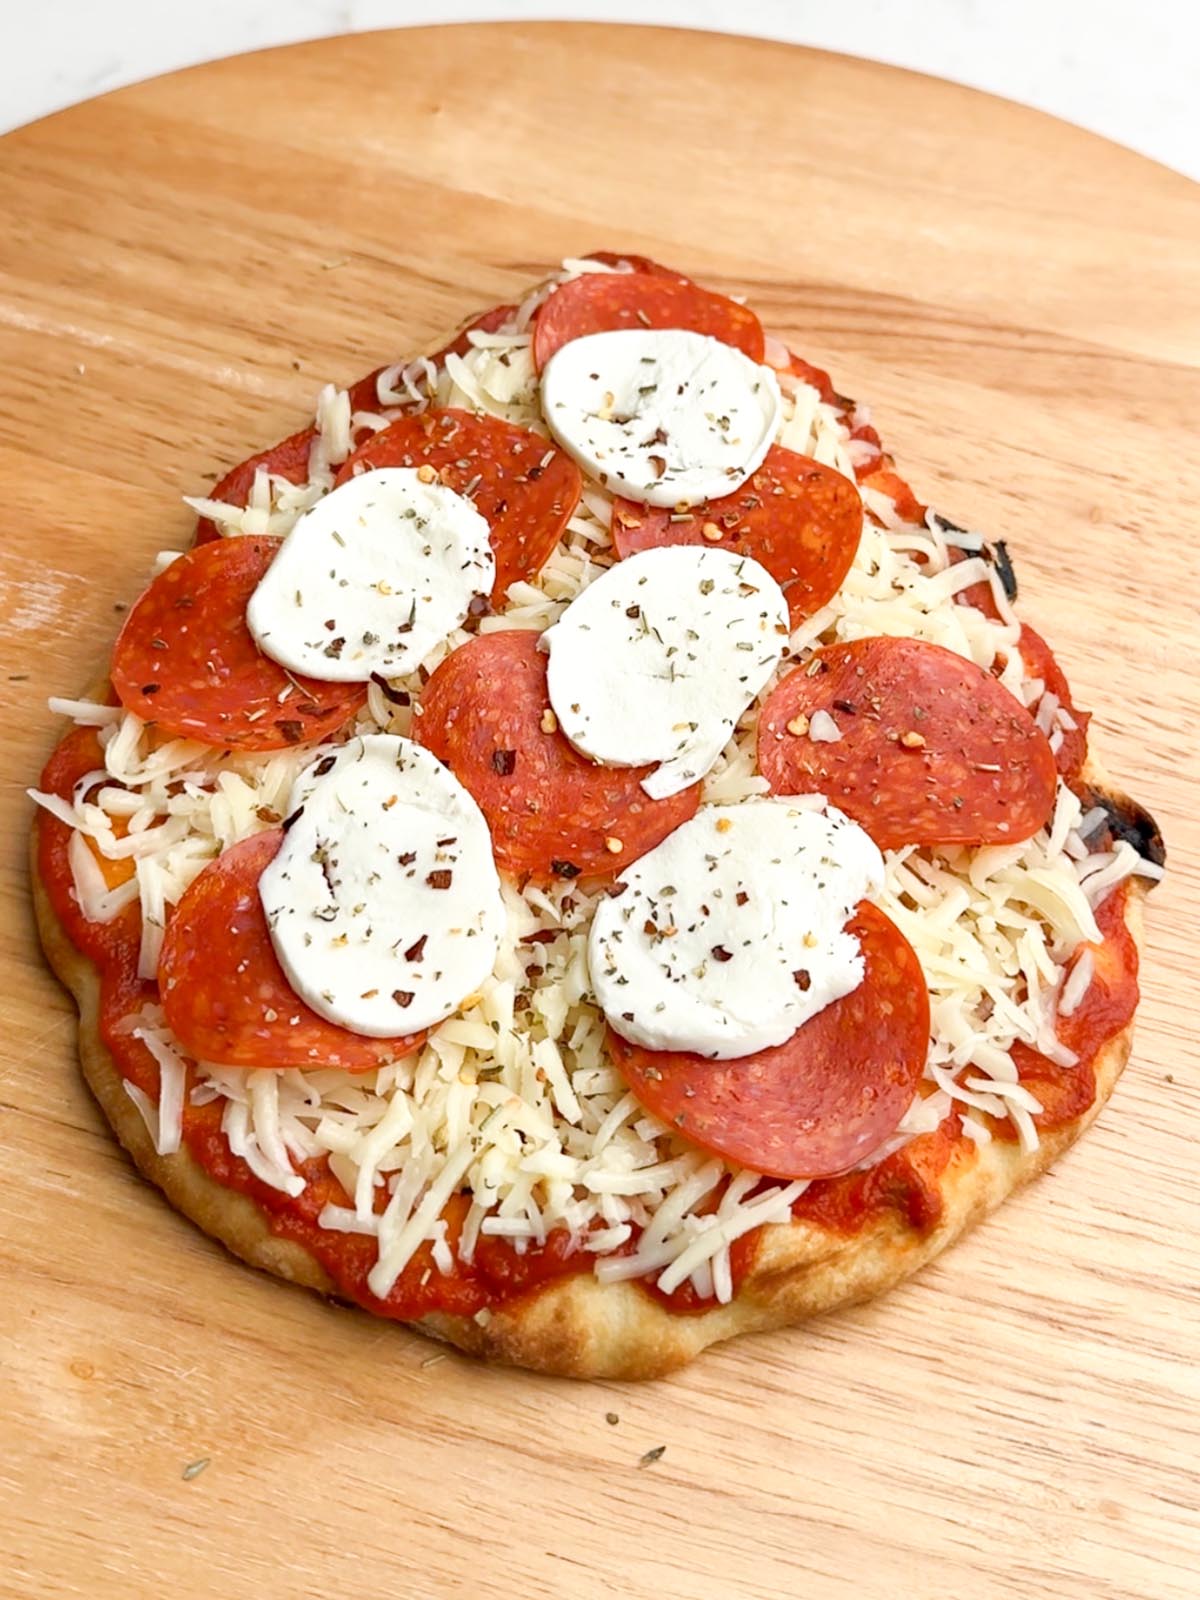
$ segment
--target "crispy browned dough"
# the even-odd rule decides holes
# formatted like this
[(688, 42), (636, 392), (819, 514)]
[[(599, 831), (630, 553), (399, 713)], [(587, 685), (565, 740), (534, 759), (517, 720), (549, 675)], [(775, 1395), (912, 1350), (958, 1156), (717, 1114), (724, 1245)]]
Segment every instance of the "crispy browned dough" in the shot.
[[(1043, 1137), (1037, 1151), (1027, 1155), (1015, 1144), (995, 1140), (980, 1149), (961, 1141), (939, 1180), (944, 1208), (938, 1225), (924, 1234), (890, 1212), (850, 1237), (803, 1222), (768, 1226), (754, 1265), (731, 1303), (697, 1315), (676, 1315), (627, 1281), (606, 1286), (583, 1274), (561, 1278), (523, 1300), (476, 1319), (437, 1314), (412, 1325), (488, 1361), (577, 1378), (643, 1379), (661, 1376), (687, 1363), (708, 1345), (740, 1334), (786, 1327), (827, 1311), (873, 1298), (914, 1272), (1051, 1163), (1083, 1133), (1110, 1096), (1130, 1053), (1133, 1021), (1102, 1050), (1097, 1062), (1095, 1103), (1077, 1120)], [(250, 1199), (215, 1182), (186, 1150), (160, 1157), (98, 1031), (99, 973), (68, 941), (38, 875), (34, 858), (33, 893), (42, 942), (53, 970), (74, 995), (79, 1009), (79, 1052), (85, 1077), (114, 1131), (145, 1177), (161, 1189), (173, 1206), (251, 1266), (328, 1295), (337, 1292), (324, 1270), (300, 1244), (273, 1235), (265, 1212)], [(1126, 916), (1141, 953), (1144, 880), (1135, 880)], [(1137, 811), (1091, 763), (1087, 776), (1093, 787), (1123, 810)]]

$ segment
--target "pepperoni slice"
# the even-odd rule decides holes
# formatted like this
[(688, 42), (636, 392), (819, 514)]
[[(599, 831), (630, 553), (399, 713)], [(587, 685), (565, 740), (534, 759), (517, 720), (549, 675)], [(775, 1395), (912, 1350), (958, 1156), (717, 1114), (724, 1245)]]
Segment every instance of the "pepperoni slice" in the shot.
[(277, 539), (240, 536), (194, 547), (159, 574), (133, 607), (114, 648), (111, 679), (121, 704), (170, 734), (243, 750), (269, 750), (326, 736), (339, 729), (366, 699), (362, 685), (325, 683), (292, 675), (260, 652), (244, 621), (247, 603), (279, 547)]
[[(852, 404), (837, 394), (827, 371), (819, 368), (794, 352), (788, 351), (788, 366), (782, 370), (785, 375), (798, 382), (804, 383), (818, 391), (821, 401), (826, 404), (846, 407)], [(861, 437), (860, 433), (856, 432), (851, 437)]]
[(680, 283), (692, 282), (683, 274), (674, 269), (667, 267), (643, 255), (625, 252), (601, 251), (591, 251), (582, 259), (595, 261), (607, 266), (618, 269), (626, 268), (634, 273), (670, 279)]
[[(206, 498), (243, 508), (247, 505), (257, 471), (260, 467), (297, 485), (308, 482), (310, 449), (316, 436), (316, 428), (310, 425), (275, 445), (250, 457), (232, 469), (212, 489)], [(202, 544), (222, 538), (221, 529), (210, 518), (202, 517), (197, 521), (194, 544)]]
[(432, 354), (429, 359), (436, 364), (441, 364), (449, 354), (464, 356), (473, 348), (469, 335), (473, 332), (491, 333), (496, 331), (517, 314), (518, 306), (511, 304), (501, 304), (481, 313), (465, 324), (452, 340)]
[[(924, 527), (927, 508), (918, 500), (908, 483), (896, 471), (891, 457), (885, 453), (855, 471), (860, 484), (885, 496), (893, 502), (897, 516), (905, 524), (918, 527)], [(878, 442), (878, 435), (869, 424), (852, 431), (851, 438), (861, 439), (871, 436)]]
[[(414, 723), (414, 736), (449, 766), (479, 804), (491, 830), (497, 867), (511, 875), (610, 876), (647, 852), (696, 812), (699, 784), (663, 800), (652, 801), (641, 791), (640, 780), (648, 769), (597, 767), (579, 755), (554, 727), (546, 686), (546, 660), (532, 631), (512, 630), (481, 635), (454, 652), (437, 668), (426, 687)], [(620, 840), (620, 850), (609, 849), (608, 840)]]
[(1060, 775), (1069, 783), (1077, 779), (1086, 761), (1088, 745), (1087, 732), (1092, 713), (1079, 710), (1073, 703), (1067, 678), (1045, 639), (1027, 624), (1022, 624), (1018, 645), (1027, 674), (1044, 682), (1046, 692), (1055, 695), (1076, 726), (1071, 729), (1064, 729), (1062, 740), (1054, 757)]
[[(473, 348), (469, 335), (473, 332), (493, 333), (517, 313), (517, 305), (501, 304), (479, 314), (467, 322), (451, 340), (426, 358), (435, 365), (441, 365), (449, 354), (464, 356)], [(349, 392), (351, 414), (361, 411), (379, 413), (383, 410), (378, 393), (378, 379), (395, 364), (391, 363), (374, 370), (351, 386)], [(405, 408), (389, 406), (385, 409), (389, 412)]]
[[(230, 470), (211, 490), (208, 498), (239, 507), (246, 507), (257, 471), (260, 467), (299, 486), (308, 481), (310, 449), (318, 431), (311, 425), (275, 445), (248, 458)], [(515, 315), (518, 308), (511, 304), (501, 304), (481, 313), (470, 321), (447, 343), (428, 357), (435, 365), (443, 363), (448, 354), (465, 355), (471, 349), (470, 333), (474, 331), (493, 332)], [(378, 394), (378, 379), (393, 363), (375, 369), (349, 386), (350, 415), (360, 411), (378, 413), (383, 409)], [(204, 543), (222, 537), (220, 528), (210, 519), (202, 517), (197, 522), (194, 543)]]
[(245, 1068), (330, 1067), (362, 1072), (416, 1049), (425, 1035), (383, 1040), (358, 1035), (321, 1018), (304, 1003), (289, 984), (275, 954), (258, 893), (259, 876), (281, 847), (283, 829), (272, 829), (240, 841), (211, 862), (190, 885), (168, 921), (157, 972), (167, 1022), (185, 1050), (198, 1059)]
[(562, 344), (592, 333), (629, 328), (684, 329), (708, 335), (741, 349), (750, 359), (761, 363), (764, 353), (764, 333), (754, 313), (730, 299), (685, 280), (641, 272), (624, 273), (587, 273), (559, 287), (542, 305), (535, 319), (533, 349), (535, 366), (540, 370)]
[[(837, 394), (828, 372), (788, 349), (776, 336), (766, 336), (765, 359), (779, 377), (781, 389), (791, 395), (799, 384), (806, 384), (817, 391), (822, 402), (835, 407), (845, 414), (853, 408), (853, 402)], [(849, 425), (848, 416), (843, 415), (843, 420)]]
[(846, 927), (860, 940), (865, 962), (865, 977), (857, 989), (820, 1012), (781, 1045), (735, 1060), (712, 1060), (690, 1053), (649, 1051), (609, 1031), (608, 1044), (615, 1061), (641, 1105), (694, 1143), (767, 1176), (814, 1179), (844, 1172), (869, 1155), (896, 1127), (913, 1098), (924, 1067), (929, 1039), (929, 997), (919, 960), (899, 930), (879, 909), (863, 901)]
[[(914, 638), (869, 638), (819, 650), (807, 664), (786, 676), (766, 699), (759, 723), (758, 767), (776, 794), (819, 792), (865, 828), (882, 849), (914, 844), (1014, 843), (1032, 836), (1048, 819), (1055, 801), (1056, 771), (1048, 741), (1028, 713), (996, 679), (948, 649)], [(835, 742), (814, 741), (799, 720), (821, 712), (832, 718), (842, 737)]]
[(758, 470), (740, 490), (683, 514), (618, 499), (614, 504), (612, 526), (615, 547), (620, 558), (662, 545), (711, 543), (758, 560), (778, 582), (786, 595), (793, 627), (834, 597), (852, 564), (861, 535), (863, 507), (855, 485), (834, 469), (775, 444)]
[(367, 441), (339, 470), (337, 485), (355, 473), (382, 467), (432, 467), (446, 486), (470, 497), (489, 524), (497, 571), (492, 599), (500, 602), (511, 583), (534, 578), (553, 550), (579, 500), (583, 480), (574, 462), (542, 436), (489, 415), (476, 415), (453, 407), (400, 418)]

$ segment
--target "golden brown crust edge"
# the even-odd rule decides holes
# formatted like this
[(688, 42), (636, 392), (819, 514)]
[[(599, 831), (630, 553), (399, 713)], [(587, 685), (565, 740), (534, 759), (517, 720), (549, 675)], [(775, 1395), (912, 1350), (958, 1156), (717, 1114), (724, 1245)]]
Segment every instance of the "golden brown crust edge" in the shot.
[[(940, 1181), (944, 1209), (936, 1227), (922, 1234), (897, 1215), (884, 1215), (859, 1234), (845, 1236), (802, 1222), (768, 1227), (754, 1266), (731, 1303), (691, 1317), (674, 1314), (630, 1283), (603, 1285), (583, 1274), (557, 1280), (526, 1301), (473, 1318), (434, 1314), (413, 1325), (483, 1359), (559, 1376), (629, 1380), (659, 1377), (687, 1363), (708, 1345), (740, 1334), (788, 1327), (826, 1311), (874, 1298), (917, 1270), (1020, 1187), (1044, 1170), (1083, 1133), (1106, 1103), (1130, 1054), (1133, 1021), (1102, 1050), (1096, 1064), (1096, 1097), (1086, 1114), (1045, 1137), (1032, 1155), (996, 1140), (980, 1148), (959, 1146)], [(34, 849), (33, 899), (43, 947), (54, 972), (75, 997), (79, 1012), (79, 1054), (85, 1078), (118, 1138), (145, 1177), (163, 1191), (173, 1206), (242, 1260), (277, 1277), (330, 1295), (337, 1292), (324, 1270), (300, 1244), (274, 1236), (264, 1213), (250, 1198), (217, 1184), (186, 1150), (160, 1157), (102, 1039), (98, 1027), (99, 975), (93, 963), (70, 944), (39, 878)], [(1127, 921), (1142, 952), (1144, 881), (1134, 880)], [(1087, 776), (1093, 787), (1119, 801), (1123, 799), (1093, 764)]]

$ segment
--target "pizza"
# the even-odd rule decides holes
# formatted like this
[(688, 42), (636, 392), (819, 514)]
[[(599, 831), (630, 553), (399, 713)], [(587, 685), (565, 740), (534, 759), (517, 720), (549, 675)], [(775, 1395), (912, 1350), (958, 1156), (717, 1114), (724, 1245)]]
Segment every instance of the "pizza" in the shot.
[(1127, 1058), (1138, 991), (1142, 900), (1165, 862), (1154, 821), (1104, 778), (1059, 661), (1013, 607), (1018, 589), (1008, 549), (916, 500), (865, 410), (763, 328), (750, 307), (642, 257), (600, 252), (566, 262), (523, 300), (486, 311), (437, 351), (321, 391), (312, 423), (231, 470), (201, 498), (191, 548), (163, 554), (115, 640), (107, 682), (50, 706), (70, 720), (35, 793), (34, 889), (44, 949), (78, 1002), (83, 1072), (121, 1143), (172, 1204), (247, 1263), (490, 1359), (572, 1376), (653, 1377), (733, 1334), (780, 1327), (883, 1291), (921, 1265), (1075, 1141), (1107, 1099)]

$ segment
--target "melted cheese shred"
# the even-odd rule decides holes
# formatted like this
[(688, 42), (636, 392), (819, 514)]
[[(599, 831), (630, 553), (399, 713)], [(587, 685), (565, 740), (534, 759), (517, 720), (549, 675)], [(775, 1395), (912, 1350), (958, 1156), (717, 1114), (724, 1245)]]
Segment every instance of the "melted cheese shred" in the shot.
[[(586, 941), (596, 901), (567, 883), (550, 889), (504, 890), (506, 925), (493, 975), (418, 1053), (360, 1076), (325, 1070), (246, 1071), (199, 1063), (194, 1099), (220, 1103), (228, 1142), (262, 1181), (292, 1196), (304, 1189), (297, 1164), (324, 1155), (351, 1203), (324, 1208), (320, 1225), (378, 1239), (371, 1289), (385, 1297), (419, 1246), (429, 1241), (439, 1271), (453, 1266), (440, 1213), (452, 1193), (469, 1199), (458, 1253), (469, 1262), (481, 1237), (507, 1237), (519, 1251), (565, 1228), (592, 1253), (602, 1282), (649, 1275), (667, 1292), (684, 1284), (723, 1303), (732, 1297), (731, 1244), (753, 1226), (785, 1221), (804, 1184), (766, 1181), (690, 1147), (640, 1107), (605, 1054), (603, 1018), (589, 991)], [(1098, 938), (1094, 908), (1130, 872), (1155, 872), (1127, 845), (1092, 853), (1086, 841), (1102, 820), (1062, 787), (1048, 828), (1020, 846), (887, 851), (881, 905), (914, 945), (931, 991), (932, 1037), (924, 1084), (898, 1130), (865, 1164), (877, 1162), (958, 1109), (968, 1138), (986, 1144), (995, 1120), (1009, 1119), (1026, 1149), (1036, 1146), (1036, 1099), (1020, 1085), (1010, 1051), (1018, 1039), (1065, 1063), (1073, 1059), (1055, 1037), (1055, 1018), (1079, 1005), (1093, 970), (1087, 951), (1063, 977), (1079, 944)], [(97, 730), (104, 766), (82, 778), (71, 800), (36, 798), (75, 830), (70, 857), (78, 900), (88, 918), (105, 922), (138, 897), (144, 924), (141, 972), (154, 976), (164, 917), (202, 867), (232, 843), (280, 820), (294, 778), (314, 750), (233, 757), (185, 740), (160, 741), (133, 714), (84, 702), (55, 702), (56, 709)], [(868, 521), (856, 560), (838, 596), (791, 637), (792, 661), (814, 647), (881, 633), (929, 638), (991, 670), (1059, 737), (1070, 718), (1021, 667), (1017, 621), (989, 564), (976, 555), (951, 564), (950, 529), (904, 524), (891, 501), (867, 490)], [(188, 502), (228, 534), (284, 533), (327, 492), (355, 437), (385, 426), (397, 406), (451, 405), (483, 411), (544, 433), (528, 335), (532, 315), (555, 283), (599, 266), (577, 260), (529, 297), (503, 330), (471, 334), (469, 352), (436, 366), (424, 358), (390, 367), (378, 379), (378, 410), (350, 415), (347, 393), (326, 387), (318, 400), (307, 483), (297, 486), (260, 470), (245, 509), (203, 499)], [(537, 582), (513, 584), (504, 609), (480, 627), (546, 629), (610, 562), (610, 497), (591, 483)], [(851, 475), (862, 450), (835, 409), (785, 375), (781, 442)], [(127, 1085), (160, 1152), (179, 1148), (185, 1063), (156, 1006), (130, 1020), (163, 1072), (159, 1104)], [(754, 768), (755, 707), (750, 708), (704, 783), (704, 801), (733, 805), (767, 790)], [(409, 733), (411, 702), (436, 664), (470, 636), (458, 628), (389, 696), (374, 682), (355, 731)], [(990, 583), (1002, 621), (954, 601), (966, 585)], [(110, 890), (95, 855), (134, 863), (135, 877)]]

